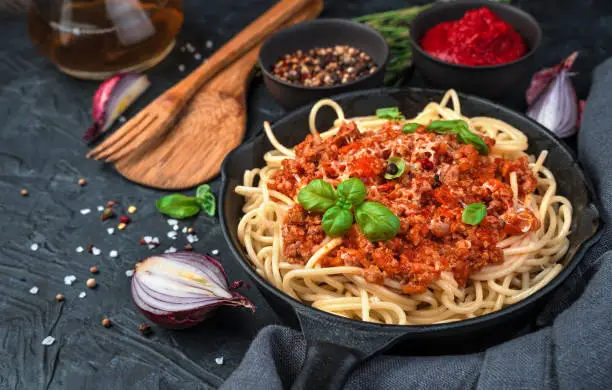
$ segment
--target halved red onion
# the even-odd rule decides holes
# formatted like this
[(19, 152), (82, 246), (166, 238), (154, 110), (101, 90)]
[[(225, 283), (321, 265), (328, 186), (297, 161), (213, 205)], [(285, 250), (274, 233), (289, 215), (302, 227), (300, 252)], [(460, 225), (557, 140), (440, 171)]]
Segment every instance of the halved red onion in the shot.
[(526, 93), (526, 98), (528, 106), (527, 115), (549, 129), (560, 137), (567, 137), (576, 133), (578, 127), (579, 113), (579, 106), (575, 91), (572, 85), (570, 70), (578, 54), (574, 52), (561, 63), (553, 67), (544, 69), (536, 73), (532, 78), (531, 83)]
[(114, 76), (104, 81), (99, 87), (95, 93), (92, 102), (92, 114), (94, 122), (83, 136), (84, 140), (88, 143), (95, 141), (100, 135), (107, 131), (117, 118), (151, 85), (146, 75), (131, 73), (122, 73)]
[(152, 256), (136, 264), (131, 286), (131, 293), (137, 307), (152, 321), (160, 325), (171, 328), (186, 328), (200, 323), (215, 309), (220, 306), (241, 306), (254, 310), (253, 304), (246, 298), (230, 290), (242, 286), (241, 282), (234, 282), (230, 287), (223, 266), (212, 257), (192, 252), (178, 252)]

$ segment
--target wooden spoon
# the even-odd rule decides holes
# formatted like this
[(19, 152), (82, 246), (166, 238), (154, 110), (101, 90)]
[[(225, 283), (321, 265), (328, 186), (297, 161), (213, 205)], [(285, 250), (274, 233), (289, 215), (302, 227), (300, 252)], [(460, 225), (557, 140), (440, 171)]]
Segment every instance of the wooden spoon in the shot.
[[(217, 75), (200, 90), (188, 105), (175, 127), (164, 136), (158, 140), (156, 145), (131, 154), (119, 160), (115, 164), (117, 170), (126, 178), (137, 183), (156, 188), (177, 190), (193, 187), (210, 179), (218, 174), (223, 160), (230, 151), (240, 144), (246, 130), (246, 91), (261, 45), (259, 44), (225, 70)], [(323, 0), (316, 0), (288, 22), (285, 26), (316, 18), (323, 8)]]

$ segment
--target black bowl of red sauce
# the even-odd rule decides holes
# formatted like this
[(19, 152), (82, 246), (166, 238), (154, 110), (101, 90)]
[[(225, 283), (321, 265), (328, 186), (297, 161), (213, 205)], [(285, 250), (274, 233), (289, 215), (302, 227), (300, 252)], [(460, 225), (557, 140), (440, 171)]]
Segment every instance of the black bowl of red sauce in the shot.
[(453, 88), (466, 93), (470, 93), (490, 98), (500, 97), (517, 85), (526, 76), (530, 69), (530, 62), (540, 43), (542, 34), (539, 24), (531, 15), (515, 7), (485, 0), (458, 1), (436, 4), (416, 17), (411, 24), (411, 39), (415, 66), (430, 83), (442, 88)]

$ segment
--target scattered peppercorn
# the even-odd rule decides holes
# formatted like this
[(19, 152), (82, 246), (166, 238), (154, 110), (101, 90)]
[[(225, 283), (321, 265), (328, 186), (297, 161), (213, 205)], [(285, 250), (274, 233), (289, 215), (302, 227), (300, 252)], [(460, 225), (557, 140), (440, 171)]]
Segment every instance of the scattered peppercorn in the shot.
[(106, 328), (110, 328), (112, 325), (112, 323), (110, 319), (108, 318), (104, 318), (102, 321), (102, 326), (104, 326)]
[(95, 279), (93, 278), (89, 278), (86, 283), (86, 286), (91, 289), (95, 288), (97, 285), (97, 283)]
[(328, 87), (347, 83), (366, 76), (374, 72), (377, 68), (375, 61), (367, 54), (353, 47), (345, 45), (337, 45), (333, 47), (318, 47), (306, 51), (298, 50), (282, 57), (272, 67), (273, 74), (282, 80), (294, 84), (298, 84), (310, 87)]
[(386, 169), (386, 173), (391, 175), (395, 175), (397, 174), (399, 169), (398, 168), (396, 164), (392, 163), (391, 163), (389, 164), (388, 164)]
[(106, 208), (111, 208), (117, 204), (117, 202), (112, 200), (111, 200), (106, 203)]
[(92, 274), (96, 274), (100, 271), (99, 270), (97, 266), (94, 266), (90, 267), (90, 271)]
[(187, 230), (187, 232), (191, 234), (195, 232), (195, 229), (193, 227), (189, 227)]
[(64, 296), (61, 294), (57, 294), (55, 298), (57, 302), (60, 302), (64, 300)]
[(92, 244), (88, 244), (87, 249), (88, 252), (91, 253), (93, 252), (94, 245)]
[(124, 215), (120, 217), (120, 222), (124, 224), (127, 224), (131, 222), (131, 217), (127, 216), (128, 215)]
[(139, 242), (141, 246), (142, 245), (147, 245), (147, 243), (144, 237), (142, 237)]
[(80, 186), (84, 186), (88, 183), (87, 182), (84, 178), (79, 178), (78, 181), (78, 185)]
[(153, 332), (152, 328), (147, 324), (146, 323), (142, 323), (139, 327), (139, 331), (142, 335), (146, 337), (150, 336)]
[(127, 224), (125, 223), (119, 223), (117, 227), (118, 230), (124, 230), (126, 228)]
[(112, 208), (110, 208), (106, 207), (100, 217), (101, 220), (104, 221), (113, 217), (114, 217), (114, 212)]
[(134, 214), (136, 212), (137, 208), (134, 206), (129, 206), (127, 211), (128, 211), (129, 214)]
[(433, 178), (434, 178), (434, 182), (432, 186), (433, 189), (438, 188), (441, 184), (438, 173), (437, 175), (436, 173)]
[(20, 190), (20, 195), (24, 197), (27, 197), (29, 194), (28, 190), (24, 188)]
[(193, 246), (189, 243), (188, 243), (184, 246), (184, 250), (187, 251), (193, 251)]

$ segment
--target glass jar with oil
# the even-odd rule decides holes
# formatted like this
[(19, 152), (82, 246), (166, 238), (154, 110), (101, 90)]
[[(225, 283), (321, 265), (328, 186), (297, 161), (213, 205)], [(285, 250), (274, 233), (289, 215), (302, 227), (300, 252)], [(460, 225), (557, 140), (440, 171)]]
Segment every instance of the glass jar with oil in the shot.
[(143, 71), (157, 64), (167, 56), (172, 49), (183, 22), (182, 0), (33, 0), (29, 13), (29, 33), (32, 40), (49, 59), (62, 71), (77, 78), (88, 79), (105, 79), (117, 73), (132, 71)]

